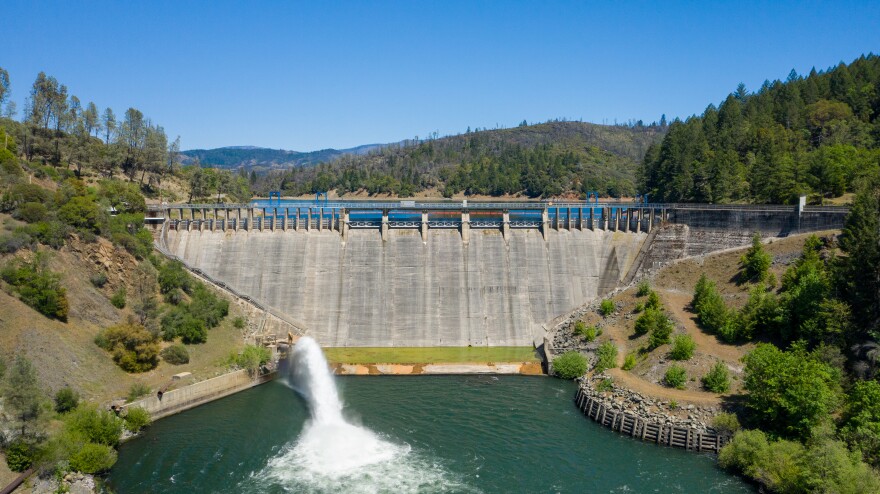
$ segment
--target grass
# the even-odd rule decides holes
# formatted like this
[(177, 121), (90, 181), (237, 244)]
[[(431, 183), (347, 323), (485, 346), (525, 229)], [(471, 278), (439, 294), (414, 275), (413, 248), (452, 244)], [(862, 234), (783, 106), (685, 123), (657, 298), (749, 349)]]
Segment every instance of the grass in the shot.
[(326, 359), (332, 363), (357, 364), (419, 364), (452, 363), (520, 362), (540, 362), (533, 348), (529, 347), (425, 347), (421, 348), (411, 347), (336, 347), (332, 348), (324, 348)]

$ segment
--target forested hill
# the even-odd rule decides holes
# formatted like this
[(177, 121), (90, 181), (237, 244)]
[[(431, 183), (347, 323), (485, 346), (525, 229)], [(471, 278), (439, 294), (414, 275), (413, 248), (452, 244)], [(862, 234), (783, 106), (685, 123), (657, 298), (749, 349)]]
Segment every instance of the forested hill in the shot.
[(324, 162), (329, 162), (345, 154), (362, 154), (382, 146), (378, 144), (370, 144), (348, 149), (327, 149), (309, 152), (303, 152), (264, 148), (249, 146), (237, 146), (212, 149), (198, 149), (183, 151), (181, 160), (184, 165), (196, 164), (196, 159), (202, 165), (234, 169), (245, 168), (249, 171), (264, 171), (295, 166), (306, 166)]
[(334, 189), (341, 194), (363, 191), (373, 194), (408, 196), (427, 189), (435, 190), (448, 197), (459, 193), (494, 196), (523, 194), (532, 197), (550, 197), (565, 194), (582, 195), (590, 190), (613, 196), (635, 194), (635, 177), (638, 166), (649, 146), (660, 141), (666, 129), (666, 125), (622, 125), (608, 126), (579, 122), (553, 121), (507, 129), (469, 131), (456, 136), (410, 141), (389, 145), (363, 155), (343, 155), (333, 162), (309, 168), (297, 168), (260, 177), (255, 186), (257, 194), (279, 189), (289, 195), (299, 195)]
[(848, 65), (842, 64), (823, 72), (812, 71), (806, 78), (792, 70), (786, 81), (767, 82), (755, 93), (749, 93), (742, 84), (717, 107), (710, 105), (701, 116), (673, 122), (663, 142), (648, 151), (641, 173), (640, 188), (660, 201), (790, 203), (799, 195), (810, 195), (811, 203), (839, 196), (852, 190), (863, 176), (876, 173), (880, 165), (880, 59), (875, 55), (866, 55)]

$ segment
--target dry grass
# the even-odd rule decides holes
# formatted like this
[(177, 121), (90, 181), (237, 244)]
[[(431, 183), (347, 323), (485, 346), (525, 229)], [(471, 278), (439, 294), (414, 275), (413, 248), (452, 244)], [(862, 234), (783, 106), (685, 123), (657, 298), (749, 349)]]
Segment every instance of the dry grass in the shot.
[[(58, 251), (51, 251), (50, 268), (62, 274), (61, 284), (67, 289), (70, 311), (67, 323), (44, 317), (4, 290), (0, 292), (0, 356), (8, 362), (18, 354), (26, 355), (34, 364), (48, 395), (63, 387), (70, 386), (78, 390), (87, 399), (102, 403), (125, 396), (133, 383), (142, 382), (155, 389), (168, 384), (173, 374), (190, 371), (197, 381), (225, 372), (227, 355), (243, 346), (241, 330), (232, 327), (232, 318), (243, 314), (236, 304), (230, 304), (230, 315), (216, 328), (210, 330), (207, 344), (187, 345), (191, 359), (189, 364), (175, 366), (162, 362), (155, 370), (141, 374), (128, 374), (115, 365), (109, 353), (96, 346), (93, 339), (101, 329), (125, 320), (130, 314), (129, 309), (119, 310), (110, 305), (109, 296), (126, 278), (137, 262), (129, 255), (104, 241), (92, 244), (72, 243)], [(107, 274), (109, 281), (103, 289), (95, 288), (88, 279), (100, 270)], [(111, 256), (93, 255), (98, 249), (112, 252)], [(22, 251), (23, 256), (33, 255)], [(6, 255), (0, 262), (8, 260)]]

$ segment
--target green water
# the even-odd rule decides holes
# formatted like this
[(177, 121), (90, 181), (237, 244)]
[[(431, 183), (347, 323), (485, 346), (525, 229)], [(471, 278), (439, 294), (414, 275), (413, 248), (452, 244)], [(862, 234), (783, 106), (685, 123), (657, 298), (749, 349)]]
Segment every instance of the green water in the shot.
[(309, 417), (305, 402), (282, 382), (276, 381), (155, 423), (142, 437), (121, 446), (119, 461), (109, 476), (109, 484), (117, 493), (398, 492), (561, 492), (584, 493), (600, 492), (717, 493), (753, 492), (746, 484), (716, 468), (713, 457), (639, 442), (604, 429), (583, 416), (573, 404), (575, 384), (545, 377), (486, 377), (482, 376), (406, 377), (337, 377), (348, 420), (375, 432), (394, 458), (346, 476), (326, 476), (308, 469), (309, 458), (296, 457), (296, 442)]

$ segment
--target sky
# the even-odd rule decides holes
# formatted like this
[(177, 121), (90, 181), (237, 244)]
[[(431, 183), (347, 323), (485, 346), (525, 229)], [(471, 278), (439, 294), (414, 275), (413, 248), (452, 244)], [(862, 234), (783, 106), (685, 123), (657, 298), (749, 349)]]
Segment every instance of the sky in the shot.
[(750, 90), (757, 90), (765, 80), (784, 79), (792, 69), (805, 75), (812, 67), (822, 70), (871, 52), (880, 53), (880, 2), (737, 1), (731, 2), (453, 1), (370, 2), (296, 1), (64, 1), (4, 0), (0, 16), (0, 65), (10, 73), (12, 96), (21, 114), (30, 87), (40, 70), (55, 77), (84, 102), (94, 101), (100, 109), (111, 106), (117, 115), (134, 106), (165, 129), (171, 139), (180, 135), (183, 149), (246, 145), (308, 151), (464, 132), (468, 128), (512, 127), (525, 120), (531, 123), (560, 118), (610, 124), (641, 120), (646, 123), (701, 113), (709, 103), (718, 104), (742, 82)]

